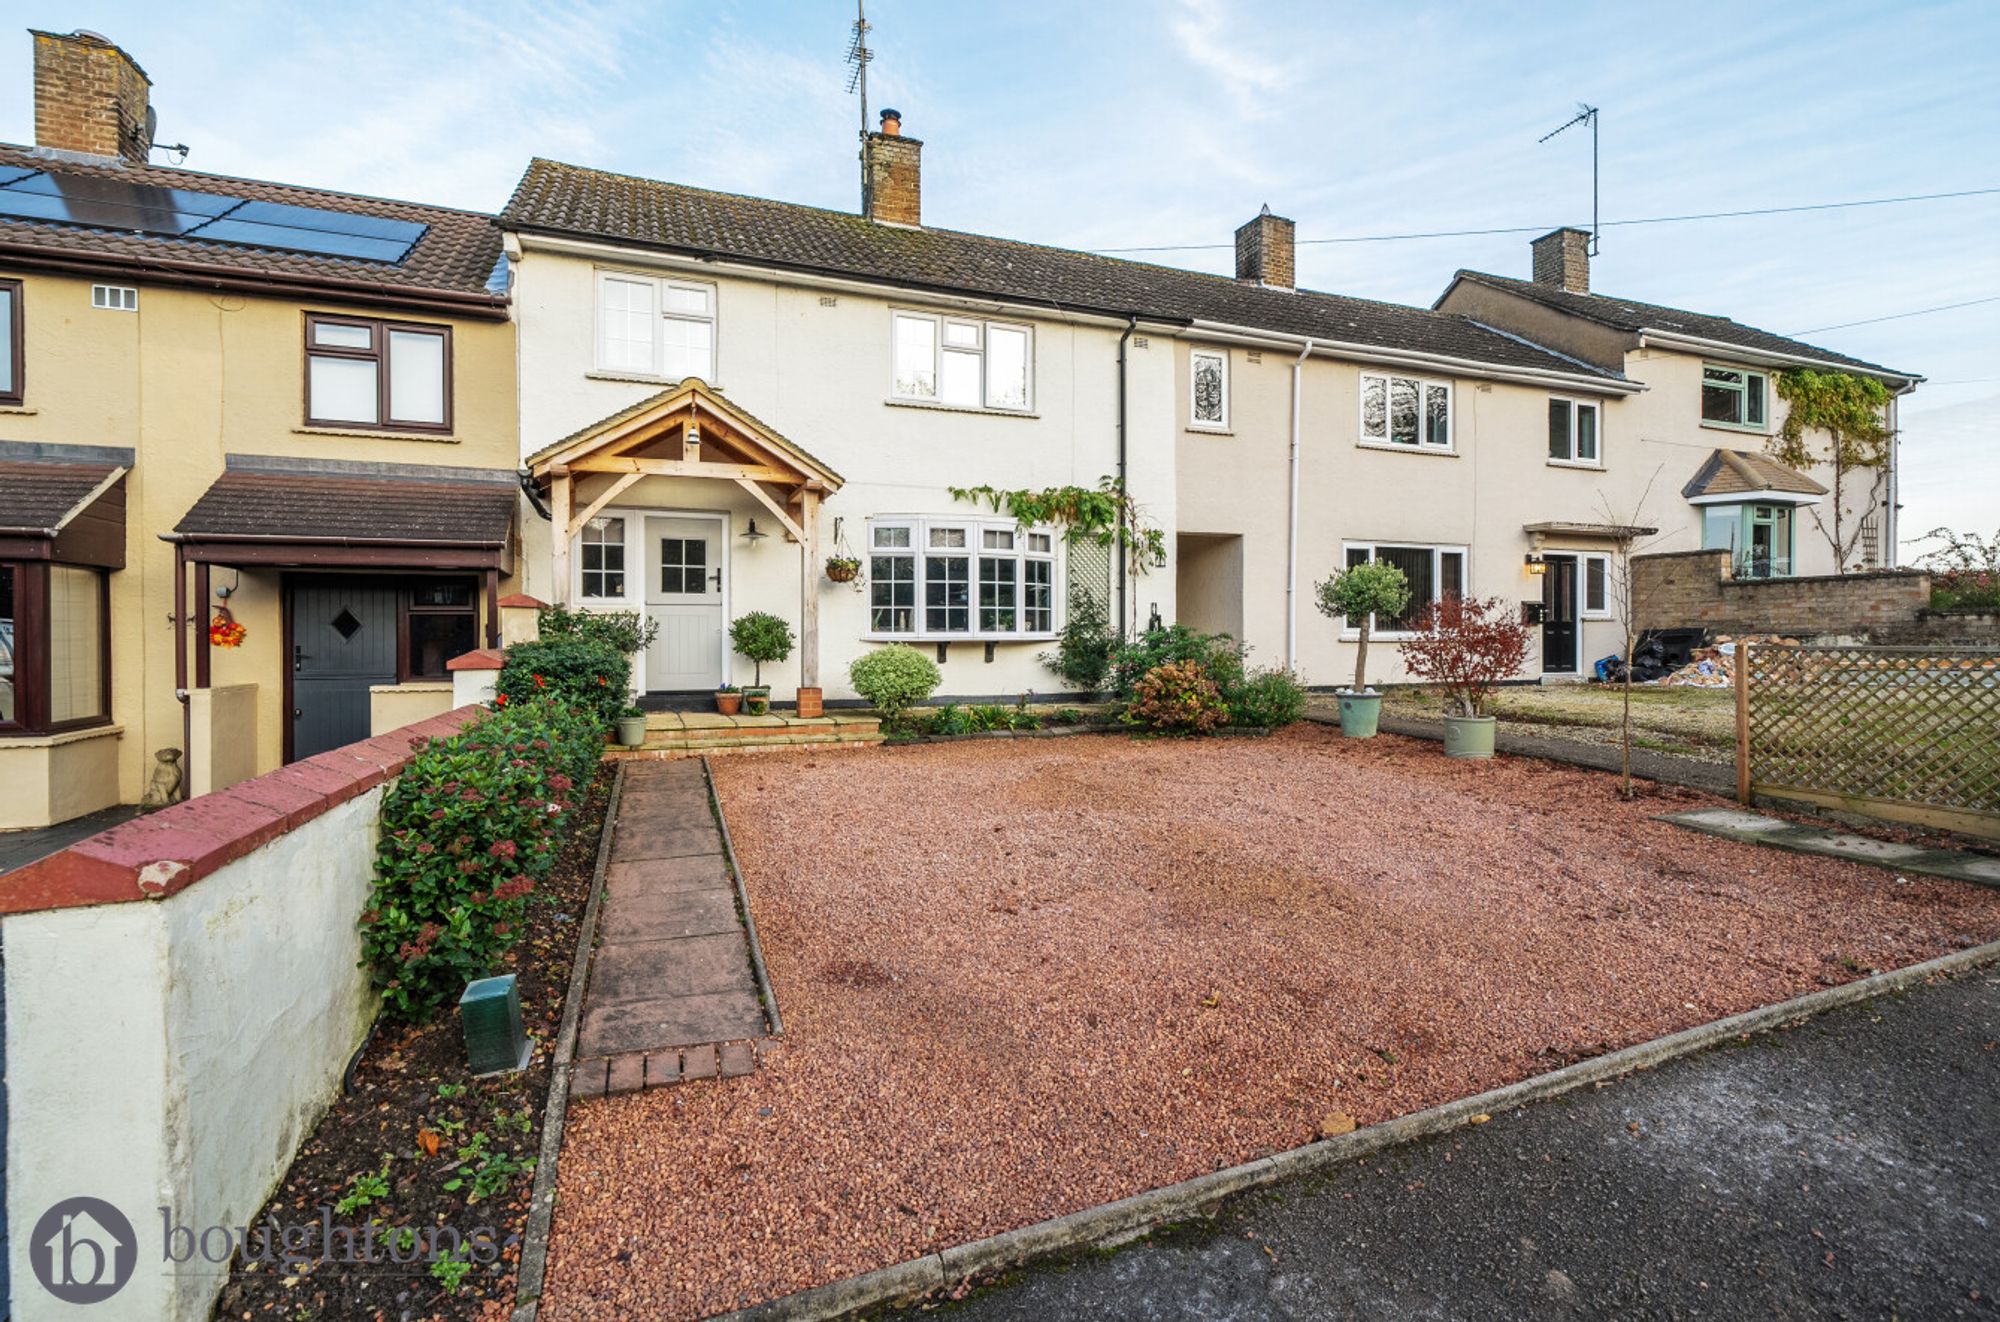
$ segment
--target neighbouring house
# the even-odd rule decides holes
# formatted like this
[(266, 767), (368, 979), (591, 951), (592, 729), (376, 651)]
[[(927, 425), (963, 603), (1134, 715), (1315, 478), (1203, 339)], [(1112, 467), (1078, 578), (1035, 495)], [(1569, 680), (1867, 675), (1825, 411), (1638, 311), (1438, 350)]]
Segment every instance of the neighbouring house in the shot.
[(518, 500), (515, 362), (500, 235), (485, 215), (151, 165), (150, 80), (126, 51), (91, 33), (35, 33), (35, 145), (0, 145), (0, 664), (0, 828), (43, 825), (142, 798), (161, 750), (183, 752), (188, 787), (201, 791), (370, 734), (375, 718), (397, 725), (450, 706), (445, 661), (497, 637), (495, 599), (512, 574)]

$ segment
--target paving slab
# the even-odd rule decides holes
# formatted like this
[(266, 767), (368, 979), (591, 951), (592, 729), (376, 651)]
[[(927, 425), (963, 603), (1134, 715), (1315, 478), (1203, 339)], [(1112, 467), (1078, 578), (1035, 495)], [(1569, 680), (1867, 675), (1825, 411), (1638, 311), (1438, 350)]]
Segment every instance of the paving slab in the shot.
[[(636, 1051), (651, 1052), (664, 1051), (668, 1044), (702, 1044), (763, 1036), (766, 1030), (761, 1007), (752, 991), (737, 991), (624, 1004), (591, 1005), (583, 1015), (577, 1050), (579, 1057), (598, 1057)], [(698, 1077), (691, 1062), (687, 1077)]]
[(658, 940), (628, 940), (602, 945), (596, 955), (589, 995), (592, 1004), (608, 1004), (696, 995), (732, 987), (738, 963), (747, 963), (747, 949), (739, 932)]
[(691, 827), (678, 821), (650, 820), (643, 816), (628, 816), (621, 808), (620, 820), (615, 831), (611, 856), (613, 862), (620, 862), (719, 853), (721, 847), (719, 834), (711, 822)]
[(1892, 870), (1930, 875), (2000, 888), (2000, 858), (1970, 851), (1929, 848), (1814, 827), (1738, 809), (1705, 809), (1657, 816), (1657, 820), (1742, 842), (1870, 864)]
[(726, 859), (719, 851), (711, 854), (681, 856), (669, 859), (651, 859), (611, 863), (607, 870), (607, 902), (614, 907), (628, 897), (651, 892), (662, 893), (709, 888), (729, 883)]
[(604, 945), (637, 940), (653, 940), (736, 933), (740, 925), (733, 888), (721, 883), (703, 888), (662, 890), (650, 887), (638, 888), (607, 905), (600, 931)]

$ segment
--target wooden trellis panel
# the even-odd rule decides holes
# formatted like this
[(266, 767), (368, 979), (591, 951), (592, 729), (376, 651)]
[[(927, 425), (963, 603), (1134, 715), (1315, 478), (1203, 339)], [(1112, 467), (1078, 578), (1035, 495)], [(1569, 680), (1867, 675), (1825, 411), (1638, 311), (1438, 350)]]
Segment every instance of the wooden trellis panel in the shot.
[(1963, 650), (1872, 647), (1792, 647), (1763, 644), (1746, 647), (1738, 660), (1738, 790), (1746, 802), (1762, 794), (2000, 839), (2000, 653)]

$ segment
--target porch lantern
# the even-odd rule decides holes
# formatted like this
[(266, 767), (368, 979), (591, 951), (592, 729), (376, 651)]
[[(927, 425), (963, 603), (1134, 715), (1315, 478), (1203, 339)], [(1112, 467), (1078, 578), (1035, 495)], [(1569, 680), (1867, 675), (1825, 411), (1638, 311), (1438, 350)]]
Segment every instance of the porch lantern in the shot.
[(1539, 576), (1545, 574), (1547, 566), (1545, 557), (1541, 553), (1531, 552), (1525, 556), (1525, 565), (1529, 574)]
[(742, 534), (742, 538), (753, 545), (769, 535), (758, 528), (755, 518), (751, 517), (748, 521), (746, 529)]

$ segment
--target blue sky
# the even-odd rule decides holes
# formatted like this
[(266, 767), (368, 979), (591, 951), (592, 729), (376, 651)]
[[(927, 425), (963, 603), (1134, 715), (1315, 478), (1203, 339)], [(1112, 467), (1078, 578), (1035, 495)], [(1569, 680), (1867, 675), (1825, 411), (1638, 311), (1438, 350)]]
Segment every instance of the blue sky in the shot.
[[(907, 132), (924, 139), (927, 222), (1079, 248), (1222, 242), (1263, 203), (1298, 220), (1300, 239), (1588, 220), (1589, 141), (1575, 131), (1543, 146), (1535, 140), (1587, 101), (1603, 109), (1602, 211), (1606, 220), (2000, 186), (2000, 103), (1989, 61), (2000, 40), (2000, 6), (1984, 3), (1402, 5), (1233, 3), (1226, 0), (980, 5), (873, 0), (872, 103), (901, 108)], [(25, 26), (96, 28), (128, 48), (153, 76), (163, 142), (188, 142), (190, 167), (491, 209), (503, 203), (529, 154), (842, 209), (856, 206), (855, 108), (842, 63), (852, 5), (493, 0), (469, 5), (363, 0), (317, 5), (25, 1), (10, 11)], [(2000, 195), (1861, 210), (1607, 230), (1592, 282), (1600, 291), (1709, 311), (1785, 334), (2000, 295)], [(2000, 302), (1813, 334), (1816, 342), (1931, 378), (1906, 404), (1905, 530), (2000, 527)], [(1526, 275), (1526, 234), (1300, 248), (1301, 284), (1426, 305), (1459, 266)], [(1, 56), (0, 139), (32, 140), (28, 37), (17, 26)], [(1159, 254), (1153, 259), (1223, 271), (1231, 258), (1223, 247)]]

